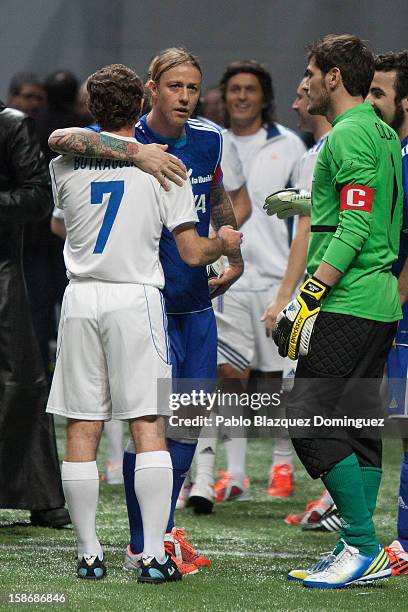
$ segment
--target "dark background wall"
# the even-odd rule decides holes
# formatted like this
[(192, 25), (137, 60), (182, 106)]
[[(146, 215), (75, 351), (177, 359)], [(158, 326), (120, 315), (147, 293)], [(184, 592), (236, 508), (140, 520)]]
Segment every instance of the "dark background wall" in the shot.
[(204, 88), (217, 82), (226, 64), (234, 59), (251, 58), (264, 62), (272, 72), (275, 85), (279, 121), (294, 127), (295, 121), (290, 106), (298, 82), (305, 68), (304, 44), (330, 32), (356, 34), (368, 40), (376, 52), (408, 48), (408, 0), (254, 0), (250, 1), (194, 0), (146, 0), (0, 0), (0, 56), (3, 62), (0, 77), (0, 96), (5, 100), (10, 77), (17, 72), (29, 70), (44, 76), (52, 70), (63, 68), (71, 69), (81, 79), (102, 65), (114, 62), (122, 62), (131, 66), (144, 76), (149, 59), (158, 51), (168, 46), (183, 45), (199, 56), (205, 73)]

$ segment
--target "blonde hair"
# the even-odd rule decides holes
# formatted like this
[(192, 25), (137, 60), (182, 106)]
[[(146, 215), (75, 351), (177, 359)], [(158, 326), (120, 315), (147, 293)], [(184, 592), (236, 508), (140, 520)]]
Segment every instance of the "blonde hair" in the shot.
[(188, 63), (195, 67), (199, 71), (202, 77), (202, 71), (198, 60), (194, 55), (183, 48), (172, 47), (162, 51), (151, 60), (148, 71), (148, 80), (152, 80), (156, 83), (158, 83), (163, 73), (177, 66)]

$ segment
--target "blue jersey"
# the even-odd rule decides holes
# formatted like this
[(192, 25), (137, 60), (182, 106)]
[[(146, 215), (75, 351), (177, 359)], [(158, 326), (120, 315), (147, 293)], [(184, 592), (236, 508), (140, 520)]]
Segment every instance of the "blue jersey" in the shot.
[[(408, 136), (401, 142), (402, 150), (402, 180), (404, 195), (403, 220), (403, 230), (401, 233), (399, 256), (397, 261), (393, 267), (393, 272), (398, 277), (408, 256)], [(396, 343), (399, 344), (408, 345), (408, 302), (403, 308), (403, 318), (399, 323), (396, 338)]]
[[(199, 221), (196, 227), (199, 235), (207, 237), (209, 232), (210, 216), (210, 192), (212, 187), (217, 185), (222, 179), (220, 164), (222, 152), (222, 138), (220, 132), (214, 127), (195, 119), (188, 120), (185, 126), (185, 135), (175, 140), (164, 138), (151, 130), (147, 122), (145, 114), (136, 125), (136, 139), (143, 144), (156, 143), (164, 143), (169, 145), (168, 152), (178, 157), (186, 166), (193, 192)], [(164, 227), (160, 243), (160, 259), (165, 275), (165, 285), (164, 292), (167, 314), (176, 314), (197, 312), (211, 308), (206, 267), (189, 267), (180, 257), (172, 234)]]

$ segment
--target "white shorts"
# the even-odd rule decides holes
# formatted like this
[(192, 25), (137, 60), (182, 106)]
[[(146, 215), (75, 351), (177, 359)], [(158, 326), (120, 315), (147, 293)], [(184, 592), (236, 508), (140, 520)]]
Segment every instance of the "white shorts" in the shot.
[(243, 371), (247, 368), (264, 372), (286, 371), (293, 368), (293, 362), (279, 356), (277, 347), (271, 338), (266, 336), (264, 323), (260, 319), (267, 306), (274, 298), (279, 286), (276, 285), (265, 291), (230, 291), (217, 299), (213, 300), (213, 306), (216, 316), (218, 336), (218, 346), (217, 359), (218, 365), (227, 363), (238, 370)]
[(171, 392), (171, 376), (170, 353), (167, 331), (167, 321), (162, 294), (157, 288), (139, 284), (127, 284), (86, 280), (82, 281), (71, 281), (65, 291), (58, 334), (56, 365), (46, 412), (64, 416), (71, 419), (90, 420), (131, 419), (148, 415), (169, 415), (169, 396)]

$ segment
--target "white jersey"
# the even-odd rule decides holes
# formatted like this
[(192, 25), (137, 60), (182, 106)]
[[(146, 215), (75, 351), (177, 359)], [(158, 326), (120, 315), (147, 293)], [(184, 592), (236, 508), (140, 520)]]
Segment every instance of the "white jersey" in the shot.
[(223, 175), (223, 182), (226, 192), (236, 191), (246, 183), (246, 179), (244, 173), (243, 165), (238, 152), (235, 142), (227, 136), (223, 137), (228, 133), (226, 129), (222, 131), (223, 141), (223, 150), (221, 164)]
[[(299, 189), (311, 193), (314, 170), (319, 153), (325, 142), (329, 133), (328, 132), (320, 138), (313, 146), (306, 151), (299, 161), (296, 173), (296, 177), (294, 186)], [(299, 217), (295, 216), (293, 219), (293, 234), (294, 236), (297, 230)]]
[(316, 143), (316, 144), (306, 151), (299, 162), (295, 184), (295, 186), (299, 189), (311, 192), (314, 170), (319, 153), (327, 139), (329, 132), (326, 132)]
[(242, 163), (252, 206), (252, 215), (244, 224), (242, 228), (244, 239), (241, 249), (245, 264), (245, 271), (242, 277), (232, 286), (231, 291), (259, 291), (267, 289), (281, 280), (286, 268), (290, 245), (290, 233), (287, 222), (280, 220), (276, 216), (268, 217), (263, 208), (265, 198), (272, 193), (295, 183), (297, 163), (305, 151), (305, 145), (295, 133), (281, 125), (275, 124), (268, 129), (262, 128), (250, 136), (236, 136), (230, 129), (225, 133), (224, 140), (230, 139), (236, 144)]
[[(184, 223), (198, 221), (194, 205), (194, 201), (189, 181), (184, 182), (182, 188), (172, 184), (171, 190), (167, 193), (155, 178), (135, 167), (131, 163), (105, 159), (95, 159), (72, 156), (61, 156), (49, 162), (55, 206), (63, 211), (67, 234), (64, 250), (64, 256), (68, 278), (91, 278), (104, 281), (124, 283), (138, 283), (164, 288), (164, 275), (159, 259), (159, 242), (164, 224), (170, 231)], [(125, 138), (110, 134), (114, 137), (134, 142), (133, 138)]]

